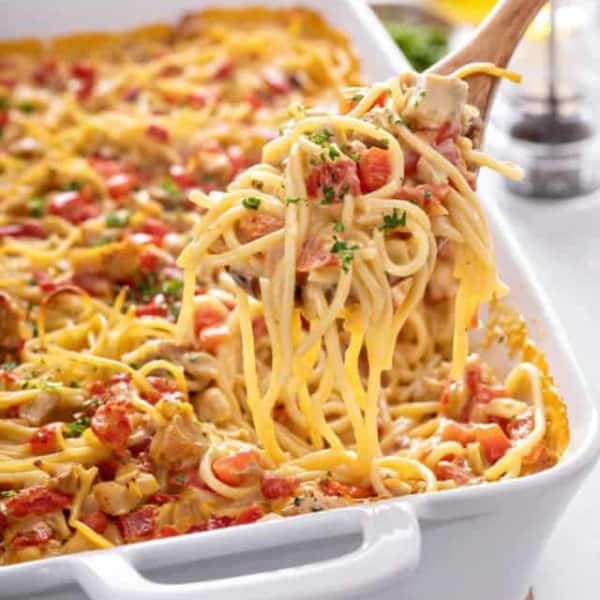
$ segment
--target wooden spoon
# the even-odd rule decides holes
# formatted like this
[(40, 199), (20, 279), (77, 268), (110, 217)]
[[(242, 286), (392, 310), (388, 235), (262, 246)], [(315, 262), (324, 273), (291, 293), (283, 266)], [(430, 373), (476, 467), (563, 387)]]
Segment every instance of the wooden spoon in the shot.
[[(529, 26), (544, 5), (547, 4), (547, 0), (501, 0), (466, 45), (443, 59), (432, 67), (429, 72), (444, 75), (449, 75), (461, 67), (474, 62), (488, 62), (502, 68), (507, 67), (517, 47)], [(475, 75), (469, 78), (469, 103), (478, 108), (485, 124), (494, 99), (499, 79), (485, 75)]]

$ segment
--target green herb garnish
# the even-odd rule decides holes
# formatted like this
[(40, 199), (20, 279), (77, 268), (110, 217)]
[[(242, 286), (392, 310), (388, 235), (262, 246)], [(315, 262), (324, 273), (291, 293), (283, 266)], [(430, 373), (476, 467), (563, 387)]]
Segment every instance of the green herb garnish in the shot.
[(448, 33), (442, 29), (434, 26), (386, 21), (385, 25), (390, 35), (412, 65), (418, 71), (424, 71), (440, 60), (446, 53), (448, 49)]
[(39, 218), (43, 217), (46, 209), (46, 205), (45, 201), (41, 198), (33, 198), (28, 201), (27, 205), (28, 213), (30, 217)]
[(18, 363), (13, 361), (8, 361), (1, 364), (0, 365), (0, 370), (7, 371), (11, 371), (15, 369), (18, 365)]
[(183, 196), (181, 188), (177, 184), (176, 182), (171, 179), (166, 179), (161, 182), (161, 187), (166, 193), (170, 199), (176, 201), (180, 201)]
[(179, 297), (181, 291), (183, 287), (183, 282), (178, 279), (170, 279), (163, 282), (161, 286), (161, 292), (166, 295), (174, 297)]
[(334, 199), (335, 199), (335, 192), (334, 188), (330, 186), (327, 186), (323, 188), (323, 199), (321, 202), (322, 205), (328, 205), (332, 204)]
[(105, 220), (106, 226), (113, 228), (121, 228), (125, 227), (129, 224), (130, 218), (130, 212), (127, 210), (120, 210), (115, 212), (107, 214)]
[(359, 249), (359, 246), (355, 244), (348, 244), (348, 242), (341, 240), (334, 234), (334, 243), (329, 251), (332, 253), (338, 255), (343, 271), (347, 273), (355, 256), (355, 251)]
[(88, 245), (91, 247), (96, 247), (106, 245), (112, 243), (114, 240), (112, 236), (111, 236), (106, 235), (101, 237), (97, 238), (89, 243)]
[(334, 226), (334, 231), (337, 231), (335, 232), (340, 233), (344, 231), (344, 225), (341, 223), (336, 223)]
[(323, 146), (331, 141), (332, 136), (333, 138), (333, 133), (326, 129), (319, 132), (314, 132), (307, 135), (308, 139), (314, 143), (318, 145)]
[(17, 494), (16, 490), (11, 490), (13, 489), (9, 490), (4, 490), (0, 491), (0, 498), (10, 498), (16, 496)]
[(8, 110), (10, 107), (10, 103), (8, 99), (4, 97), (2, 98), (0, 98), (0, 110)]
[(72, 438), (76, 438), (81, 436), (85, 430), (89, 428), (91, 423), (91, 418), (87, 416), (83, 416), (70, 423), (66, 424), (65, 429), (65, 437)]
[(364, 94), (360, 93), (358, 93), (351, 97), (351, 101), (354, 102), (359, 102), (364, 98)]
[(79, 191), (83, 188), (83, 184), (82, 182), (77, 180), (73, 180), (66, 185), (64, 189), (67, 191)]
[(178, 473), (174, 478), (175, 483), (182, 486), (186, 484), (187, 480), (187, 476), (183, 473)]
[(381, 231), (392, 230), (398, 227), (404, 227), (406, 224), (407, 213), (405, 211), (399, 216), (396, 209), (394, 209), (392, 214), (384, 215), (383, 218), (383, 223), (377, 228)]
[(18, 104), (17, 107), (20, 111), (24, 113), (29, 114), (35, 111), (36, 107), (34, 103), (27, 101), (25, 101)]
[(340, 157), (340, 153), (335, 146), (331, 145), (328, 152), (330, 160), (334, 160), (339, 157)]
[(256, 197), (247, 197), (242, 200), (242, 204), (246, 209), (251, 210), (257, 210), (260, 205), (261, 201), (261, 199)]
[(286, 205), (295, 204), (299, 203), (302, 199), (299, 197), (289, 197), (285, 199), (285, 201)]

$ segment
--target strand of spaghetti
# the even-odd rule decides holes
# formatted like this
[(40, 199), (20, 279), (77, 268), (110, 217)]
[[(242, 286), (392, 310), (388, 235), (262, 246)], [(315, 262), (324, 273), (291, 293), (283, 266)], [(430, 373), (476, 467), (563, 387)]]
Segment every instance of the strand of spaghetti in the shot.
[(503, 78), (515, 83), (521, 83), (523, 77), (518, 73), (499, 67), (492, 63), (486, 62), (475, 62), (462, 66), (451, 74), (451, 77), (458, 79), (464, 79), (477, 74), (484, 74), (499, 78)]

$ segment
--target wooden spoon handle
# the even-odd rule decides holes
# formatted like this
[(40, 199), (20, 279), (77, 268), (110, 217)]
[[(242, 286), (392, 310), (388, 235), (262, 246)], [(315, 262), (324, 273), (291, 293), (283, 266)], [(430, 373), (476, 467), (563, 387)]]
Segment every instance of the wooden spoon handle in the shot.
[[(490, 62), (500, 67), (506, 67), (520, 41), (523, 37), (528, 27), (541, 9), (548, 0), (502, 0), (483, 23), (469, 42), (459, 50), (445, 58), (431, 68), (430, 72), (442, 75), (448, 75), (464, 65), (473, 62)], [(495, 77), (481, 76), (475, 76), (469, 81), (470, 87), (470, 95), (469, 102), (479, 108), (484, 121), (491, 105), (497, 81)]]

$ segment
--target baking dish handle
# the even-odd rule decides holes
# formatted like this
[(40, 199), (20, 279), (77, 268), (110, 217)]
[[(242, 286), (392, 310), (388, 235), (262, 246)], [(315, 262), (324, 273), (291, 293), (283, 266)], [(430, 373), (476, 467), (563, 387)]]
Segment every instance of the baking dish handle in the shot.
[[(73, 564), (75, 578), (92, 600), (241, 600), (305, 600), (319, 598), (346, 598), (385, 582), (392, 577), (408, 574), (416, 568), (420, 557), (420, 528), (411, 505), (394, 502), (376, 506), (354, 507), (346, 510), (325, 512), (286, 520), (212, 532), (215, 536), (209, 541), (210, 532), (184, 537), (186, 547), (173, 545), (171, 554), (181, 554), (182, 550), (189, 559), (223, 556), (225, 561), (228, 554), (280, 546), (296, 542), (322, 543), (328, 536), (362, 532), (364, 542), (357, 550), (333, 559), (301, 566), (222, 579), (178, 584), (155, 583), (142, 576), (132, 563), (141, 562), (123, 551), (134, 547), (80, 555)], [(162, 553), (168, 553), (167, 546), (177, 538), (160, 541), (166, 546)], [(238, 545), (230, 545), (237, 538)]]

